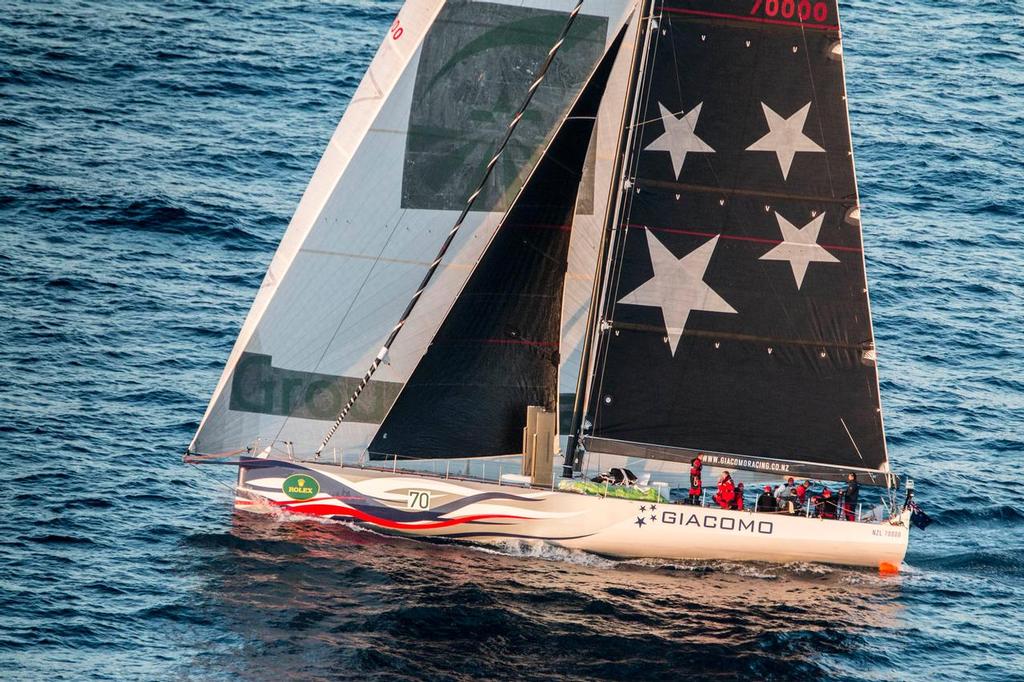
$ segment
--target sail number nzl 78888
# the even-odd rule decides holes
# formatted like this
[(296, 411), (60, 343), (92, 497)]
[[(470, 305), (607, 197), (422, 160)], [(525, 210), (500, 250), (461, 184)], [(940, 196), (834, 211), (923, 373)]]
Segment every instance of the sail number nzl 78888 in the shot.
[(872, 535), (879, 537), (895, 537), (897, 538), (902, 537), (902, 533), (900, 530), (878, 529), (872, 529)]

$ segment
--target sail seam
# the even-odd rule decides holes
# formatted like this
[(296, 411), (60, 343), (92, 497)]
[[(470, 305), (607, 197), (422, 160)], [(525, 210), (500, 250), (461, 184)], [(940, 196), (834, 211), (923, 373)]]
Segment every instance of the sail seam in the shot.
[[(717, 340), (728, 340), (746, 342), (768, 343), (781, 345), (800, 346), (821, 349), (829, 349), (867, 351), (874, 348), (873, 340), (856, 343), (844, 343), (832, 341), (808, 340), (740, 334), (732, 332), (725, 332), (684, 329), (680, 334), (684, 337), (711, 338)], [(656, 333), (659, 336), (665, 336), (666, 327), (637, 323), (621, 322), (606, 318), (605, 323), (611, 329)]]
[[(690, 230), (677, 228), (654, 227), (640, 224), (628, 223), (623, 226), (629, 229), (640, 229), (673, 234), (680, 234), (710, 238), (719, 237), (724, 240), (740, 241), (774, 245), (782, 244), (785, 240), (732, 235), (711, 231)], [(820, 243), (816, 245), (829, 250), (860, 253), (862, 248)]]
[[(348, 252), (319, 249), (310, 249), (302, 248), (299, 252), (315, 255), (354, 259), (393, 264), (406, 265), (426, 266), (431, 265), (429, 261), (393, 258)], [(464, 269), (472, 266), (468, 263), (461, 264), (457, 263), (450, 263), (445, 267)]]
[(798, 201), (847, 204), (856, 202), (856, 197), (850, 196), (843, 197), (806, 195), (736, 188), (729, 188), (721, 186), (697, 185), (644, 178), (634, 178), (635, 186), (642, 188), (647, 187), (677, 191), (714, 193), (721, 196), (741, 196), (760, 197)]

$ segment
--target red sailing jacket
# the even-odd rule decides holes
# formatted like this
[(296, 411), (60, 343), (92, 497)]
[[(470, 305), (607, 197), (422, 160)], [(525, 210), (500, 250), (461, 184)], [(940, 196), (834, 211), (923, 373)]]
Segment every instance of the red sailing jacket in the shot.
[(718, 486), (718, 490), (715, 498), (719, 505), (724, 509), (728, 509), (730, 506), (735, 496), (734, 491), (734, 485), (731, 479), (728, 479)]

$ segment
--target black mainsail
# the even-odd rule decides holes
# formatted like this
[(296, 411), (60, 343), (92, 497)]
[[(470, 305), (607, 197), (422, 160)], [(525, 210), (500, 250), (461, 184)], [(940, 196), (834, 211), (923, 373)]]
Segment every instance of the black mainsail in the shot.
[(686, 463), (696, 451), (706, 451), (709, 464), (827, 478), (839, 469), (888, 472), (850, 137), (837, 9), (835, 0), (667, 0), (653, 4), (644, 60), (639, 60), (639, 97), (621, 179), (621, 196), (609, 228), (604, 290), (593, 311), (596, 337), (589, 367), (584, 442), (589, 451)]

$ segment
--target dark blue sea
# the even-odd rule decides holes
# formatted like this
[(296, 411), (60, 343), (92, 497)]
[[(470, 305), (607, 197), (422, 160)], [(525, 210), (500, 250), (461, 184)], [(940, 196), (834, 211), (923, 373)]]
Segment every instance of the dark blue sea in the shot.
[(291, 0), (230, 4), (186, 0), (167, 2), (0, 2), (0, 441), (4, 483), (0, 511), (0, 677), (7, 679), (128, 680), (189, 679), (581, 679), (1024, 680), (1021, 616), (1024, 590), (1024, 4), (990, 0), (851, 0), (843, 3), (849, 92), (887, 428), (894, 467), (916, 478), (920, 500), (936, 523), (915, 534), (903, 573), (895, 578), (858, 570), (709, 563), (614, 562), (583, 554), (510, 546), (500, 551), (386, 538), (340, 525), (252, 518), (232, 512), (229, 468), (190, 468), (180, 462), (269, 260), (326, 142), (400, 4), (347, 0), (324, 5)]

